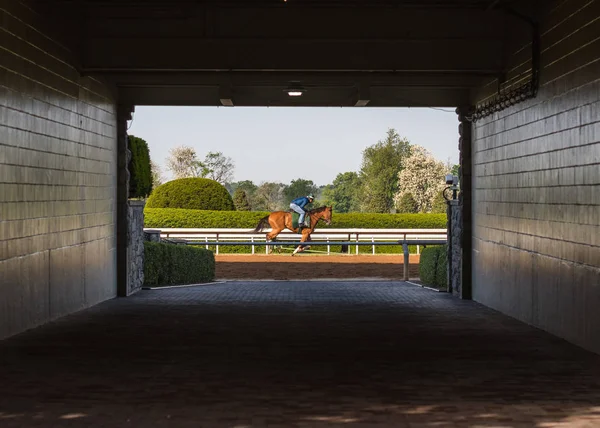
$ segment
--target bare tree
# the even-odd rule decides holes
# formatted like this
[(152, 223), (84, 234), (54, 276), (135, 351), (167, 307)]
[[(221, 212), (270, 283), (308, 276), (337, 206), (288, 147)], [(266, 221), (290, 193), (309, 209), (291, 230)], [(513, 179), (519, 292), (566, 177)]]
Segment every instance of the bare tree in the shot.
[(222, 152), (208, 152), (202, 164), (204, 169), (203, 176), (214, 180), (222, 184), (230, 183), (233, 179), (234, 171), (234, 161), (229, 157), (225, 157)]

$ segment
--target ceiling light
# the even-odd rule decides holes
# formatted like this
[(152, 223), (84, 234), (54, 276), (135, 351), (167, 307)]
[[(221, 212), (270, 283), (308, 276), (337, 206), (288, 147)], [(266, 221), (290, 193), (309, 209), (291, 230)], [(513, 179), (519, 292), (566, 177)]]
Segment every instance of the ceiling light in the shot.
[(232, 95), (232, 89), (230, 85), (231, 84), (224, 84), (219, 87), (219, 97), (220, 101), (223, 106), (234, 106), (234, 103)]
[(303, 86), (298, 83), (300, 82), (291, 82), (287, 89), (285, 89), (285, 92), (287, 92), (289, 96), (295, 97), (302, 96), (305, 91), (306, 93), (306, 91)]
[(355, 107), (364, 107), (368, 105), (371, 99), (370, 93), (370, 89), (369, 85), (365, 82), (361, 82), (359, 85), (355, 100)]

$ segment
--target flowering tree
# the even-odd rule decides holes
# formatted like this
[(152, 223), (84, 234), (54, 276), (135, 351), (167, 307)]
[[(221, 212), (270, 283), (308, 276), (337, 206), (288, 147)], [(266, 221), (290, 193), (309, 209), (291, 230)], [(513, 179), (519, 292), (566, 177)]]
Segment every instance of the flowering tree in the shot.
[(204, 177), (206, 174), (206, 169), (203, 163), (198, 160), (196, 152), (192, 147), (184, 146), (180, 146), (171, 149), (166, 160), (166, 168), (172, 172), (175, 179), (197, 177)]
[(411, 148), (411, 155), (402, 160), (402, 169), (398, 176), (398, 191), (395, 196), (396, 205), (398, 206), (406, 194), (411, 194), (414, 199), (417, 208), (419, 212), (431, 212), (436, 196), (442, 192), (445, 186), (445, 176), (449, 171), (446, 165), (442, 162), (435, 159), (431, 153), (421, 146), (413, 145)]
[(200, 161), (194, 148), (187, 146), (180, 146), (171, 149), (166, 160), (167, 169), (173, 173), (175, 179), (195, 177), (209, 178), (223, 184), (229, 183), (232, 180), (234, 171), (234, 163), (232, 159), (224, 156), (222, 152), (208, 152), (205, 157), (204, 161)]

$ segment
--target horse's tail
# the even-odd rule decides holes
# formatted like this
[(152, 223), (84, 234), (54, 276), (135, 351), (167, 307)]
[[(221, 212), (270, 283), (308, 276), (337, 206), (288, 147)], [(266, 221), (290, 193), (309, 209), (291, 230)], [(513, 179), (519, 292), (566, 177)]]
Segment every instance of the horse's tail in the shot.
[(259, 221), (258, 225), (256, 227), (253, 232), (256, 233), (260, 232), (263, 229), (269, 225), (269, 215), (267, 215)]

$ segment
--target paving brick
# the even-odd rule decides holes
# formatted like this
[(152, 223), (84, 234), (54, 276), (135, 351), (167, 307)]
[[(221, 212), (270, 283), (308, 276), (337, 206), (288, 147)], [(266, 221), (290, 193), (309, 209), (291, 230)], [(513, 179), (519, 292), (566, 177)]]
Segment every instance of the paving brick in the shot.
[(234, 282), (197, 287), (144, 291), (132, 297), (112, 300), (0, 342), (0, 424), (1, 428), (27, 427), (334, 427), (539, 427), (543, 426), (600, 427), (600, 357), (482, 306), (400, 282), (271, 282)]

